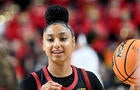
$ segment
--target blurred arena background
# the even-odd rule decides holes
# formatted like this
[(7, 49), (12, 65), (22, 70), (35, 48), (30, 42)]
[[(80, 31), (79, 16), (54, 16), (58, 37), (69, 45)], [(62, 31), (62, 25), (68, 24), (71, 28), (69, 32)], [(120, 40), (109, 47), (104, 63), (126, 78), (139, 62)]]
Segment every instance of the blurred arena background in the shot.
[(92, 41), (91, 47), (96, 51), (99, 57), (100, 67), (99, 65), (99, 70), (104, 86), (106, 90), (128, 90), (129, 86), (119, 81), (114, 74), (112, 70), (112, 58), (113, 52), (117, 45), (121, 42), (127, 39), (134, 38), (140, 38), (140, 0), (0, 0), (0, 43), (4, 45), (5, 48), (7, 48), (9, 56), (9, 61), (15, 69), (17, 77), (19, 82), (31, 72), (40, 69), (42, 66), (47, 65), (47, 58), (44, 54), (42, 50), (42, 33), (46, 25), (45, 19), (44, 17), (45, 11), (49, 5), (55, 4), (59, 4), (65, 6), (69, 11), (70, 15), (70, 19), (69, 23), (73, 29), (75, 33), (77, 39), (79, 35), (83, 34), (87, 35), (92, 32), (94, 33), (94, 38)]

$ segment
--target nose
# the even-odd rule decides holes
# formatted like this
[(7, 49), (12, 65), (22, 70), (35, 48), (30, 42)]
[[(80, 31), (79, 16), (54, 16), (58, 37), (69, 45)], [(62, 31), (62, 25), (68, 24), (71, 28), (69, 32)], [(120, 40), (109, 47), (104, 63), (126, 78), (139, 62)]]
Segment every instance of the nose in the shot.
[(59, 48), (61, 45), (59, 39), (55, 39), (54, 44), (54, 48)]

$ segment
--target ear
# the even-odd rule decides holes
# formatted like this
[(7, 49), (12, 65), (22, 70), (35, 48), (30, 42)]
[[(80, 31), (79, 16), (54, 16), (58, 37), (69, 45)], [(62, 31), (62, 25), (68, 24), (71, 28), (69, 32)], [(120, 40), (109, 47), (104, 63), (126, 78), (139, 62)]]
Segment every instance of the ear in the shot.
[(75, 38), (74, 36), (72, 40), (73, 44), (73, 47), (77, 46), (76, 45)]
[(43, 36), (42, 45), (42, 50), (45, 51), (45, 40), (44, 39), (45, 37), (43, 32)]
[(42, 48), (44, 52), (44, 47), (45, 49), (44, 44), (44, 39), (42, 42)]

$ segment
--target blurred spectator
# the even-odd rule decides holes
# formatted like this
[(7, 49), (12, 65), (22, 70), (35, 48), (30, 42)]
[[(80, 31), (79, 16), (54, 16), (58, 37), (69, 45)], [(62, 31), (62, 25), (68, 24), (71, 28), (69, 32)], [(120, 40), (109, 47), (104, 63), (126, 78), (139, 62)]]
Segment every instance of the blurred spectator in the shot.
[(94, 73), (99, 79), (102, 83), (102, 81), (101, 76), (99, 71), (99, 67), (100, 63), (98, 56), (96, 52), (91, 46), (92, 41), (93, 41), (95, 36), (93, 32), (90, 32), (89, 35), (88, 33), (86, 37), (84, 34), (81, 34), (78, 36), (77, 45), (78, 48), (74, 51), (72, 55), (71, 64), (76, 66), (80, 68), (83, 68)]
[(29, 13), (27, 12), (23, 12), (19, 13), (16, 15), (15, 16), (11, 22), (8, 23), (10, 24), (8, 24), (5, 32), (5, 36), (10, 40), (18, 39), (19, 40), (24, 41), (24, 38), (30, 36), (28, 35), (33, 36), (34, 34), (32, 33), (34, 33), (36, 29), (35, 28), (31, 22), (31, 18), (29, 17)]
[(131, 8), (133, 15), (133, 21), (135, 22), (136, 26), (138, 26), (140, 30), (140, 0), (134, 0), (134, 3), (132, 3), (132, 7)]
[(13, 67), (11, 63), (7, 60), (8, 56), (6, 49), (1, 45), (3, 44), (0, 44), (0, 72), (1, 70), (0, 77), (0, 90), (17, 90), (18, 88), (18, 82), (17, 81), (16, 74)]
[(47, 7), (47, 5), (45, 1), (46, 0), (38, 0), (40, 1), (36, 0), (30, 0), (32, 1), (29, 9), (28, 10), (30, 15), (31, 21), (31, 22), (35, 27), (38, 31), (38, 33), (39, 31), (41, 35), (42, 35), (44, 28), (46, 25), (46, 23), (44, 17), (45, 11)]
[[(91, 45), (97, 52), (99, 54), (103, 51), (106, 46), (106, 38), (108, 37), (109, 33), (106, 25), (102, 19), (101, 11), (99, 7), (95, 5), (93, 7), (92, 5), (92, 4), (88, 6), (86, 10), (88, 11), (86, 13), (87, 15), (90, 19), (91, 21), (90, 26), (90, 30), (91, 30), (98, 35), (96, 35), (96, 40), (95, 38), (94, 43), (91, 44)], [(87, 30), (88, 32), (88, 29)]]
[(133, 20), (132, 22), (131, 14), (130, 10), (126, 8), (122, 8), (124, 9), (121, 9), (121, 13), (120, 16), (121, 20), (120, 27), (120, 38), (123, 40), (130, 39), (128, 38), (133, 38), (136, 30), (136, 25), (135, 27)]
[(67, 6), (73, 1), (71, 0), (48, 0), (48, 3), (51, 4), (59, 4), (60, 5)]

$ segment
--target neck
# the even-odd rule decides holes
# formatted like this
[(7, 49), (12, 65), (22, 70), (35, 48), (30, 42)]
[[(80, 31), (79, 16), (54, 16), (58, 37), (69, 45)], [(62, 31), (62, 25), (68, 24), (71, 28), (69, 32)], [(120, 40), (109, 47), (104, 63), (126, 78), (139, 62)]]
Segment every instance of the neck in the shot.
[(54, 64), (48, 65), (48, 70), (53, 76), (58, 77), (65, 77), (71, 74), (72, 74), (72, 69), (71, 65), (67, 63), (68, 64), (62, 64), (64, 65), (60, 64), (52, 63)]

